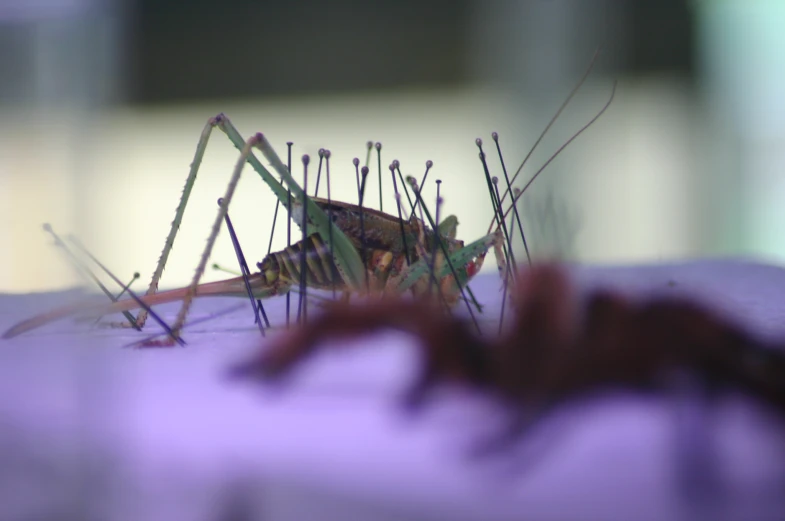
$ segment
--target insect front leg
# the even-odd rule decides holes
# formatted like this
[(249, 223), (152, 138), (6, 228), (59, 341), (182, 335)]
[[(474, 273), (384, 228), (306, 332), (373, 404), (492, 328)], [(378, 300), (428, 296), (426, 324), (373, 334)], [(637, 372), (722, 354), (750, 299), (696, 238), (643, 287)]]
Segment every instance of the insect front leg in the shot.
[[(489, 249), (493, 248), (497, 258), (497, 264), (506, 274), (507, 268), (502, 249), (503, 240), (502, 233), (498, 231), (487, 235), (449, 254), (449, 261), (437, 266), (434, 275), (441, 282), (446, 276), (453, 276), (453, 268), (455, 271), (453, 279), (454, 285), (450, 292), (460, 291), (481, 268), (485, 255)], [(407, 267), (388, 281), (387, 290), (397, 293), (402, 294), (424, 278), (429, 276), (430, 266), (426, 258), (422, 258)]]

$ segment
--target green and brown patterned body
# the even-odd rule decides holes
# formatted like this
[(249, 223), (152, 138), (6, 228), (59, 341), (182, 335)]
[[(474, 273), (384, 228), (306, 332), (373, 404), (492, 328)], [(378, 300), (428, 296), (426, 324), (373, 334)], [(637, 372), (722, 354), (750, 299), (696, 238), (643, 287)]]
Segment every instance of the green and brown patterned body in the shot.
[[(393, 289), (406, 273), (406, 269), (432, 253), (437, 239), (433, 230), (424, 226), (416, 219), (401, 222), (398, 217), (376, 210), (342, 202), (329, 201), (319, 198), (311, 198), (330, 218), (333, 223), (344, 233), (363, 258), (368, 275), (369, 293), (381, 293)], [(305, 281), (309, 288), (346, 292), (353, 291), (344, 281), (333, 260), (333, 253), (318, 233), (311, 233), (306, 239), (265, 257), (257, 266), (271, 290), (270, 294), (282, 294), (288, 292), (292, 284), (299, 284), (301, 277), (301, 257), (304, 245), (306, 270)], [(457, 219), (450, 215), (440, 226), (440, 239), (449, 255), (464, 247), (464, 241), (454, 239)], [(454, 268), (462, 280), (469, 280), (481, 268), (485, 252)], [(415, 295), (424, 294), (432, 283), (429, 270), (410, 286)], [(439, 276), (439, 283), (446, 295), (458, 295), (454, 275)], [(302, 207), (294, 203), (292, 209), (292, 221), (302, 223)], [(448, 298), (451, 303), (456, 298)]]

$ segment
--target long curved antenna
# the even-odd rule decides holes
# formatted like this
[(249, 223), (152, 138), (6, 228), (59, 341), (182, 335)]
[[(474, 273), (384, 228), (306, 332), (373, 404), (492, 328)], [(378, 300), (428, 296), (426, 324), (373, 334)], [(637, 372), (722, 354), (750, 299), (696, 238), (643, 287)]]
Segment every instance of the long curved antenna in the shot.
[[(595, 123), (610, 106), (614, 98), (618, 80), (614, 80), (610, 97), (600, 111), (587, 123), (582, 127), (562, 145), (557, 150), (541, 167), (521, 190), (513, 199), (509, 208), (504, 213), (503, 217), (506, 218), (518, 200), (532, 183), (547, 166), (573, 141), (582, 133)], [(491, 227), (494, 225), (492, 221)]]
[[(567, 97), (541, 133), (523, 160), (510, 181), (513, 183), (539, 144), (569, 104), (572, 99), (586, 81), (593, 69), (597, 59), (601, 51), (601, 45), (595, 51), (586, 70), (581, 78), (571, 91)], [(502, 203), (509, 193), (507, 189), (502, 196)]]

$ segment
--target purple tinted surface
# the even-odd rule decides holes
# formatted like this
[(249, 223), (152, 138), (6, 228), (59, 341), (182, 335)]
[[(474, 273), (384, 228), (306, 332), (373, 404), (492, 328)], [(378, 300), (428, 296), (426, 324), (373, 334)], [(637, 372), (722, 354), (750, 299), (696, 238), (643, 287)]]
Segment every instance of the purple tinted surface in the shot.
[[(232, 513), (242, 519), (533, 519), (671, 520), (682, 519), (781, 519), (785, 509), (785, 426), (765, 410), (739, 397), (730, 397), (710, 412), (688, 402), (678, 404), (672, 399), (609, 393), (563, 407), (509, 452), (483, 461), (468, 461), (465, 451), (499, 424), (499, 413), (483, 397), (448, 388), (418, 419), (402, 417), (395, 402), (416, 368), (416, 340), (390, 332), (355, 341), (359, 349), (323, 351), (293, 377), (290, 387), (278, 390), (224, 380), (222, 370), (260, 346), (249, 304), (232, 313), (185, 330), (186, 348), (142, 350), (121, 347), (141, 336), (133, 330), (90, 330), (89, 325), (62, 321), (0, 345), (0, 518), (115, 519), (228, 519)], [(576, 280), (584, 287), (600, 284), (641, 295), (660, 291), (696, 296), (754, 328), (760, 335), (785, 335), (785, 270), (739, 261), (705, 261), (693, 263), (636, 267), (573, 267)], [(38, 311), (78, 298), (71, 292), (45, 295), (0, 296), (0, 329)], [(498, 313), (499, 285), (496, 276), (482, 276), (472, 285), (481, 301), (488, 304), (488, 323)], [(194, 305), (193, 319), (237, 305), (234, 299), (202, 299)], [(714, 481), (683, 472), (692, 457), (708, 461)], [(284, 298), (266, 303), (271, 322), (282, 323)], [(178, 306), (161, 306), (163, 317), (171, 322)], [(706, 496), (689, 495), (693, 490), (707, 490)]]

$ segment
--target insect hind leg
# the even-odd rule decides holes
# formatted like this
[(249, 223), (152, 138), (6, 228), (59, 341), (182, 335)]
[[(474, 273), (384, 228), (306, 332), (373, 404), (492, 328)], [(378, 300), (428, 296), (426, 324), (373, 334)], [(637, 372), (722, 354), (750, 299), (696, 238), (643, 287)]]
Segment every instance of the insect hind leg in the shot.
[[(181, 224), (187, 203), (189, 198), (211, 134), (214, 127), (221, 123), (222, 114), (208, 120), (201, 134), (183, 191), (181, 196), (163, 248), (145, 295), (152, 295), (157, 291), (161, 277)], [(140, 328), (144, 326), (148, 316), (148, 312), (142, 308), (137, 315), (136, 322)], [(128, 321), (114, 325), (122, 327), (133, 327)]]

